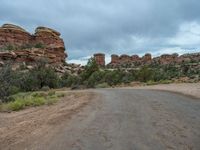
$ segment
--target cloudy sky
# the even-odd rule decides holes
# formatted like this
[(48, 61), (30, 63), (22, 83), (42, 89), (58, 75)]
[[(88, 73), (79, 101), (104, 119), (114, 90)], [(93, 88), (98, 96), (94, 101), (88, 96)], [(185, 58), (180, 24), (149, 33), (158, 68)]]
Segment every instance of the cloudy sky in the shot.
[(9, 23), (13, 23), (21, 26), (33, 34), (34, 30), (37, 26), (47, 26), (55, 29), (61, 32), (69, 56), (68, 61), (72, 62), (83, 63), (92, 55), (97, 52), (102, 52), (107, 54), (107, 61), (109, 61), (109, 54), (135, 54), (142, 55), (147, 52), (151, 52), (155, 56), (164, 53), (172, 53), (177, 52), (181, 54), (191, 52), (200, 52), (200, 0), (0, 0), (0, 24)]

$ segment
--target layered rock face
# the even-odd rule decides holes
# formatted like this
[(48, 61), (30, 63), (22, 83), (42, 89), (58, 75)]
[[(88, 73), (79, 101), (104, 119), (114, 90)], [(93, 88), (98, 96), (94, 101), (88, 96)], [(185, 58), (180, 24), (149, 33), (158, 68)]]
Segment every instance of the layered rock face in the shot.
[(146, 54), (142, 57), (142, 62), (145, 64), (150, 64), (152, 60), (152, 58), (151, 54), (148, 53)]
[(94, 53), (94, 58), (98, 65), (101, 66), (105, 66), (105, 54), (99, 53), (95, 54)]
[(59, 65), (64, 63), (67, 56), (67, 54), (65, 54), (65, 48), (63, 40), (60, 37), (60, 33), (52, 29), (44, 27), (40, 27), (36, 28), (35, 32), (36, 33), (32, 35), (20, 27), (15, 25), (9, 24), (4, 24), (0, 29), (0, 61), (3, 62), (9, 61), (14, 62), (23, 62), (27, 63), (34, 62), (38, 61), (38, 59), (44, 58), (51, 64), (59, 64)]
[(108, 65), (108, 66), (115, 67), (123, 66), (128, 64), (129, 66), (133, 66), (150, 65), (158, 65), (181, 64), (185, 62), (200, 62), (200, 53), (185, 54), (180, 56), (176, 53), (172, 54), (164, 54), (158, 57), (156, 57), (152, 58), (152, 55), (148, 53), (143, 56), (144, 57), (140, 57), (137, 55), (131, 55), (133, 56), (125, 55), (125, 54), (120, 56), (116, 55), (115, 54), (111, 55), (111, 61)]
[(133, 55), (131, 56), (124, 54), (120, 56), (116, 55), (115, 54), (111, 55), (111, 63), (108, 65), (112, 65), (114, 66), (126, 64), (132, 63), (134, 62), (140, 64), (147, 64), (151, 63), (152, 59), (151, 54), (147, 54), (149, 53), (145, 54), (142, 58), (137, 55)]

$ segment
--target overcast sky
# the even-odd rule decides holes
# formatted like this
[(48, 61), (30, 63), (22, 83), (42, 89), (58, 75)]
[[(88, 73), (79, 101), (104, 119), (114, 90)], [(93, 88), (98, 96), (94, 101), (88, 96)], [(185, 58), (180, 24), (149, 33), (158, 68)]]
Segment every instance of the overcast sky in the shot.
[(154, 56), (166, 53), (172, 53), (177, 52), (181, 54), (191, 52), (200, 52), (200, 0), (0, 0), (0, 24), (9, 23), (13, 23), (21, 26), (33, 34), (34, 30), (37, 26), (45, 26), (53, 28), (61, 32), (61, 35), (64, 40), (70, 62), (74, 62), (83, 63), (90, 56), (97, 52), (102, 52), (107, 54), (108, 57), (111, 54), (137, 54), (142, 55), (147, 52), (151, 52)]

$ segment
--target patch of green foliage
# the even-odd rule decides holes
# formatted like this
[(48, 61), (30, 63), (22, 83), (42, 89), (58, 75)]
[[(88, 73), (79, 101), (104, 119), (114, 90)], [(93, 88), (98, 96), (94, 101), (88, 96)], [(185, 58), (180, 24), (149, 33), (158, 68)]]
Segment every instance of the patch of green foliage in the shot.
[(15, 71), (11, 69), (11, 67), (9, 64), (0, 69), (0, 98), (4, 103), (10, 100), (6, 98), (8, 97), (19, 92), (24, 92), (41, 90), (46, 91), (52, 88), (56, 88), (60, 87), (60, 79), (59, 77), (53, 69), (49, 67), (46, 67), (44, 62), (41, 61), (40, 63), (38, 60), (38, 63), (36, 67), (34, 69), (27, 72), (23, 72), (16, 70)]
[[(27, 72), (18, 71), (18, 70), (13, 71), (9, 64), (4, 67), (0, 70), (0, 102), (6, 103), (7, 102), (13, 102), (13, 99), (9, 96), (21, 92), (37, 91), (39, 90), (44, 91), (48, 91), (51, 89), (66, 87), (70, 87), (71, 89), (94, 88), (103, 88), (110, 87), (122, 84), (126, 84), (127, 85), (132, 82), (137, 81), (143, 82), (148, 85), (161, 84), (166, 84), (171, 83), (172, 80), (177, 79), (181, 77), (188, 77), (193, 80), (198, 82), (200, 78), (200, 70), (195, 68), (191, 67), (192, 63), (186, 63), (178, 66), (174, 65), (163, 65), (145, 66), (134, 69), (135, 68), (127, 70), (118, 68), (119, 69), (112, 69), (100, 68), (97, 64), (94, 58), (90, 58), (84, 70), (81, 74), (77, 75), (73, 75), (66, 72), (64, 75), (60, 76), (50, 67), (47, 67), (47, 60), (38, 60), (35, 68)], [(20, 106), (20, 101), (16, 103)]]
[(63, 93), (57, 93), (55, 91), (51, 91), (47, 92), (35, 92), (19, 93), (15, 95), (9, 97), (13, 100), (7, 103), (2, 103), (0, 108), (1, 108), (0, 110), (5, 111), (18, 111), (27, 107), (34, 107), (44, 105), (49, 105), (53, 104), (57, 102), (59, 98), (63, 97), (66, 95)]
[(104, 83), (97, 84), (95, 87), (96, 88), (108, 88), (110, 86), (108, 84), (104, 82)]

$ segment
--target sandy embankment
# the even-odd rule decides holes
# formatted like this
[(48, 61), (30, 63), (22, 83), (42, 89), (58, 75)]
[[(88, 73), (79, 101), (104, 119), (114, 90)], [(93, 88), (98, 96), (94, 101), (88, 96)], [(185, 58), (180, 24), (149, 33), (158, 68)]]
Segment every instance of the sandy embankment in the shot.
[(164, 84), (160, 85), (146, 86), (142, 86), (134, 87), (135, 90), (135, 88), (138, 89), (147, 89), (158, 90), (162, 90), (166, 91), (175, 92), (190, 96), (194, 97), (198, 99), (200, 99), (200, 83), (180, 83), (178, 84)]

